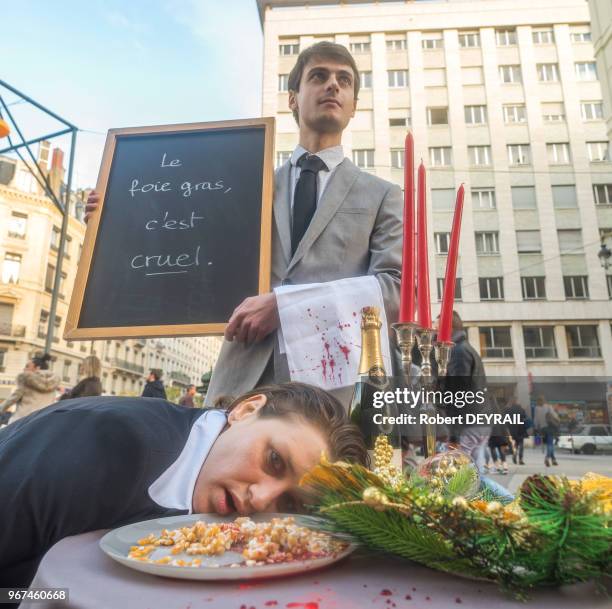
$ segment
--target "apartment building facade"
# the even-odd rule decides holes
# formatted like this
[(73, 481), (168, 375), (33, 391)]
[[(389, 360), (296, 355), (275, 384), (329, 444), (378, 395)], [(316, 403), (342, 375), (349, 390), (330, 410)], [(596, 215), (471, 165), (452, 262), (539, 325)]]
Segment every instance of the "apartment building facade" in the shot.
[[(456, 190), (462, 182), (466, 187), (457, 288), (457, 308), (468, 327), (469, 342), (479, 347), (490, 377), (612, 376), (612, 269), (605, 271), (597, 259), (601, 231), (612, 229), (612, 166), (602, 100), (603, 94), (592, 43), (588, 5), (581, 0), (500, 0), (400, 2), (257, 0), (264, 35), (263, 116), (276, 116), (276, 163), (284, 163), (297, 143), (297, 127), (287, 106), (287, 78), (299, 51), (318, 41), (331, 40), (350, 48), (360, 72), (361, 84), (357, 112), (343, 138), (344, 153), (361, 168), (403, 186), (404, 137), (409, 128), (415, 136), (415, 159), (423, 158), (428, 170), (430, 268), (434, 316), (438, 312)], [(527, 388), (515, 387), (524, 396)]]
[[(10, 394), (15, 385), (15, 380), (33, 354), (44, 349), (47, 333), (52, 289), (56, 270), (62, 216), (49, 198), (45, 196), (29, 171), (21, 162), (7, 157), (0, 157), (0, 400)], [(64, 341), (62, 335), (85, 232), (83, 220), (84, 192), (81, 197), (75, 197), (69, 221), (52, 350), (52, 368), (60, 378), (62, 389), (74, 386), (79, 381), (79, 363), (89, 354), (96, 354), (102, 361), (102, 382), (104, 393), (111, 395), (140, 395), (147, 375), (151, 367), (163, 370), (166, 385), (184, 388), (191, 384), (199, 385), (201, 376), (212, 368), (220, 350), (220, 338), (179, 338), (79, 341)], [(46, 171), (51, 159), (50, 182), (61, 184), (61, 175), (52, 175), (54, 169), (61, 167), (61, 154), (54, 152), (51, 156), (48, 144), (42, 143), (37, 163)]]

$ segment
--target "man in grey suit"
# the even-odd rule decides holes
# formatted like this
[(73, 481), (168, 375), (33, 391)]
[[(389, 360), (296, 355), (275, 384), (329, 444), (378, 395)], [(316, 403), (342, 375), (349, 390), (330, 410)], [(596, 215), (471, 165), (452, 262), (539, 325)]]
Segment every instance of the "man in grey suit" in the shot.
[[(321, 42), (303, 50), (289, 76), (289, 106), (299, 126), (299, 144), (288, 161), (275, 174), (274, 221), (272, 236), (272, 286), (329, 282), (346, 278), (373, 275), (379, 281), (389, 323), (397, 320), (402, 250), (402, 193), (399, 187), (359, 169), (344, 155), (341, 144), (342, 133), (355, 113), (360, 83), (358, 68), (346, 47), (328, 42)], [(225, 330), (225, 340), (208, 389), (205, 405), (211, 405), (222, 395), (239, 395), (265, 383), (290, 381), (286, 356), (279, 351), (277, 331), (280, 324), (275, 293), (247, 297), (234, 311)], [(86, 219), (96, 209), (100, 197), (94, 192), (88, 198)], [(352, 390), (336, 390), (336, 397), (346, 403)]]
[[(303, 50), (289, 76), (289, 106), (299, 126), (299, 142), (290, 159), (275, 173), (274, 216), (272, 251), (272, 286), (330, 281), (373, 274), (380, 284), (389, 323), (397, 319), (401, 265), (402, 235), (402, 193), (399, 187), (361, 170), (343, 155), (341, 143), (342, 133), (355, 113), (359, 87), (359, 73), (353, 58), (345, 47), (329, 42), (321, 42)], [(249, 297), (237, 307), (229, 320), (222, 349), (212, 377), (206, 400), (209, 406), (222, 394), (236, 395), (262, 384), (290, 380), (286, 359), (279, 351), (277, 333), (279, 319), (275, 293)], [(338, 392), (337, 397), (346, 402), (351, 390)]]

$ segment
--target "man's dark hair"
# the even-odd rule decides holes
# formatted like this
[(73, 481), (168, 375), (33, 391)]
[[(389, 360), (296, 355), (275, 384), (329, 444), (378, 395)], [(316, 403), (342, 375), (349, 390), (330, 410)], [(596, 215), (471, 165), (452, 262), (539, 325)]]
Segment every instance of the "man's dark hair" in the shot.
[[(354, 76), (354, 97), (357, 101), (360, 87), (360, 78), (358, 69), (355, 60), (347, 48), (342, 45), (327, 41), (322, 41), (303, 50), (299, 55), (295, 65), (291, 71), (288, 78), (288, 90), (297, 92), (299, 89), (304, 69), (308, 63), (312, 58), (331, 60), (348, 66), (352, 69)], [(299, 117), (298, 112), (294, 110), (293, 115), (299, 126)]]
[(322, 433), (329, 448), (328, 458), (333, 461), (339, 460), (357, 463), (364, 465), (368, 463), (367, 451), (363, 437), (358, 427), (351, 423), (343, 406), (338, 399), (325, 390), (305, 383), (291, 382), (275, 385), (261, 386), (246, 393), (237, 398), (221, 397), (215, 403), (215, 407), (226, 409), (227, 414), (241, 402), (259, 394), (266, 395), (267, 403), (256, 413), (261, 418), (282, 417), (299, 417)]
[(47, 370), (49, 367), (48, 363), (52, 358), (50, 354), (46, 353), (37, 353), (32, 359), (34, 366), (42, 370)]
[(452, 329), (456, 331), (461, 330), (463, 330), (463, 323), (461, 318), (458, 313), (454, 310), (453, 309), (452, 322)]
[(151, 369), (150, 372), (150, 374), (154, 376), (155, 380), (160, 380), (163, 375), (163, 371), (158, 369)]

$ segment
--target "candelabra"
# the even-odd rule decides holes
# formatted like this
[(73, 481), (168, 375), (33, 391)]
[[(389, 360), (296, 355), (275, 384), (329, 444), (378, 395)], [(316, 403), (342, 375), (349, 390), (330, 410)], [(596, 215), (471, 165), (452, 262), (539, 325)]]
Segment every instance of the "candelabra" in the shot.
[[(392, 324), (397, 340), (401, 355), (403, 382), (410, 385), (413, 379), (412, 368), (412, 349), (416, 339), (422, 358), (420, 369), (420, 375), (418, 380), (426, 390), (432, 389), (434, 384), (431, 362), (431, 354), (433, 350), (438, 369), (438, 377), (446, 375), (454, 343), (450, 341), (433, 341), (434, 333), (433, 328), (424, 328), (413, 322), (401, 322)], [(425, 423), (425, 432), (424, 451), (427, 458), (435, 453), (436, 435), (436, 427), (434, 423)], [(428, 415), (435, 414), (434, 404), (429, 402), (422, 405), (422, 412)]]

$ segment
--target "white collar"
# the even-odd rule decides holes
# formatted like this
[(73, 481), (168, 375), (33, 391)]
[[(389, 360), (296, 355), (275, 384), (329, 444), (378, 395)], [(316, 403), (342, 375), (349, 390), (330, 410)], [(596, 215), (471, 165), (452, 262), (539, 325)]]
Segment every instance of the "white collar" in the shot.
[[(324, 149), (315, 153), (320, 158), (324, 161), (329, 171), (330, 172), (344, 160), (343, 145), (338, 145), (336, 146)], [(292, 166), (295, 167), (301, 156), (305, 153), (310, 153), (305, 148), (298, 144), (292, 154), (290, 161)]]
[(227, 417), (225, 412), (220, 410), (210, 410), (199, 417), (192, 427), (187, 440), (179, 456), (149, 487), (148, 492), (151, 499), (160, 506), (182, 510), (188, 510), (188, 513), (192, 513), (192, 501), (195, 484), (202, 465), (215, 441), (227, 423)]

